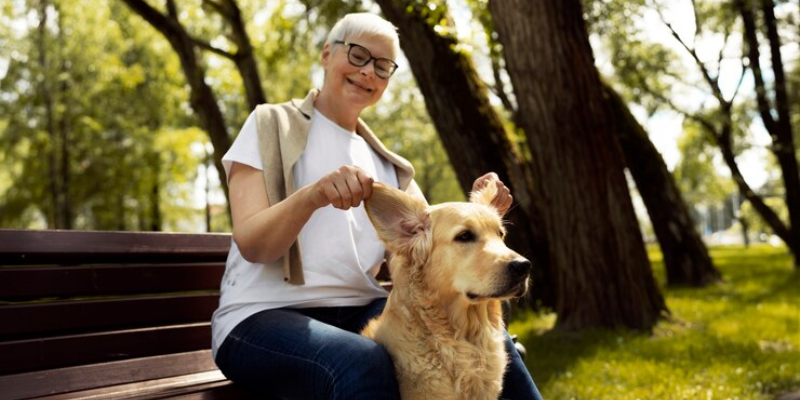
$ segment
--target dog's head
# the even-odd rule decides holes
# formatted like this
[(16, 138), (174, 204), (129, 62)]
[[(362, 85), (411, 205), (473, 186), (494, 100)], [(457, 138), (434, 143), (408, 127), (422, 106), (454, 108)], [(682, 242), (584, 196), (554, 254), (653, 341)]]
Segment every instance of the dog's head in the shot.
[(501, 217), (490, 204), (497, 191), (494, 185), (487, 185), (486, 189), (471, 195), (470, 202), (453, 202), (428, 207), (421, 201), (401, 191), (375, 183), (372, 195), (366, 202), (366, 209), (380, 237), (396, 260), (390, 263), (391, 273), (396, 286), (421, 284), (445, 297), (459, 297), (471, 303), (521, 296), (526, 290), (531, 265), (529, 261), (507, 247), (504, 242), (505, 232)]

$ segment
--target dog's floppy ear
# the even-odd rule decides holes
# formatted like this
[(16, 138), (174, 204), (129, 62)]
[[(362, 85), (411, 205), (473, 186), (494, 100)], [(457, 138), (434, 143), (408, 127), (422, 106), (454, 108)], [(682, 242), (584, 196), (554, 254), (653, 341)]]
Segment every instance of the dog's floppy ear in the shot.
[(374, 183), (371, 197), (365, 201), (365, 208), (379, 236), (385, 243), (389, 251), (396, 254), (401, 253), (411, 257), (413, 262), (424, 263), (427, 252), (427, 245), (430, 233), (431, 221), (424, 202), (406, 193), (379, 183)]
[(479, 190), (475, 192), (470, 193), (470, 202), (485, 205), (494, 208), (496, 206), (492, 205), (492, 201), (497, 194), (497, 186), (492, 182), (488, 182), (484, 187)]

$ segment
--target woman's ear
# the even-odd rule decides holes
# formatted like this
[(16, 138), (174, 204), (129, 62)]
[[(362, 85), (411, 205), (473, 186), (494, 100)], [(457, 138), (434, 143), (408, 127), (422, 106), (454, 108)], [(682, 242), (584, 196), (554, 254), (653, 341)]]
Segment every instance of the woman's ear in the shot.
[(328, 62), (331, 54), (331, 50), (329, 45), (330, 44), (326, 43), (323, 48), (323, 50), (321, 56), (321, 62), (323, 66), (323, 67), (327, 67)]

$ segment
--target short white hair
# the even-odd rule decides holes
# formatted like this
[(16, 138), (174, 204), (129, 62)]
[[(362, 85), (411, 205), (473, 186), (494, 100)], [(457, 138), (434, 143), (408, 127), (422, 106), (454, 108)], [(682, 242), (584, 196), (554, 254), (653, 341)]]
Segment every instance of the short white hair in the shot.
[(398, 31), (397, 27), (390, 22), (372, 13), (351, 13), (346, 15), (334, 25), (329, 34), (326, 43), (330, 49), (334, 47), (336, 41), (347, 41), (351, 38), (363, 35), (370, 35), (375, 36), (389, 40), (392, 45), (393, 57), (398, 57), (400, 50)]

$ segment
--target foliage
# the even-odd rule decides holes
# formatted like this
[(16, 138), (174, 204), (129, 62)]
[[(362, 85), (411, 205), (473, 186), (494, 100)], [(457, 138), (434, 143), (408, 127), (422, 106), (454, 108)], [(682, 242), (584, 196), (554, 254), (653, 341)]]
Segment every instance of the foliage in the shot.
[[(54, 199), (50, 175), (61, 158), (59, 137), (48, 130), (44, 92), (49, 89), (55, 105), (55, 125), (67, 127), (68, 191), (74, 229), (203, 230), (204, 201), (202, 191), (207, 141), (188, 105), (189, 93), (178, 58), (164, 38), (120, 1), (39, 0), (6, 2), (0, 10), (0, 159), (7, 168), (0, 169), (0, 228), (53, 228)], [(318, 58), (330, 27), (346, 13), (364, 9), (363, 2), (303, 0), (280, 0), (268, 3), (240, 0), (238, 5), (250, 37), (268, 101), (280, 102), (303, 97), (323, 80)], [(396, 76), (383, 102), (365, 117), (388, 144), (413, 161), (433, 202), (463, 198), (425, 109), (424, 103), (410, 76)], [(242, 80), (231, 61), (209, 51), (200, 51), (208, 83), (214, 90), (231, 134), (235, 135), (251, 110), (246, 101)], [(231, 27), (205, 0), (177, 1), (180, 21), (194, 38), (226, 51), (234, 52), (236, 44), (230, 39)], [(214, 230), (230, 230), (220, 195), (212, 193), (215, 202), (212, 223)], [(48, 18), (44, 39), (39, 41), (37, 12), (40, 2), (47, 2)], [(49, 58), (48, 66), (39, 65), (39, 49)], [(164, 2), (150, 2), (152, 6), (165, 13)], [(435, 19), (437, 7), (426, 6), (430, 17)]]
[(718, 163), (714, 160), (717, 154), (706, 132), (700, 127), (690, 121), (684, 121), (684, 135), (679, 140), (678, 146), (681, 153), (681, 157), (673, 172), (681, 193), (689, 204), (698, 205), (716, 204), (721, 202), (735, 190), (734, 184), (730, 179), (720, 176), (716, 168)]
[[(800, 357), (800, 317), (798, 313), (800, 274), (792, 269), (791, 258), (784, 247), (752, 246), (747, 249), (736, 247), (711, 248), (711, 255), (724, 276), (726, 283), (702, 289), (664, 289), (673, 320), (660, 323), (651, 334), (599, 330), (573, 334), (551, 331), (555, 315), (527, 313), (517, 316), (510, 326), (510, 331), (517, 334), (528, 350), (527, 364), (546, 399), (602, 400), (651, 399), (714, 399), (767, 400), (778, 394), (800, 388), (800, 368), (796, 362)], [(657, 268), (663, 268), (663, 260), (659, 251), (653, 247), (649, 255)], [(655, 276), (664, 276), (658, 270)]]
[[(11, 117), (0, 138), (6, 161), (13, 167), (8, 190), (0, 198), (0, 223), (7, 227), (25, 227), (32, 222), (29, 218), (15, 218), (19, 215), (33, 215), (35, 220), (46, 220), (52, 212), (51, 201), (52, 193), (48, 185), (53, 158), (47, 157), (59, 149), (60, 143), (48, 127), (44, 96), (49, 93), (54, 105), (54, 126), (67, 137), (70, 203), (79, 216), (75, 221), (75, 228), (123, 229), (132, 221), (124, 221), (125, 209), (131, 209), (139, 216), (149, 215), (154, 203), (148, 195), (157, 178), (148, 161), (158, 151), (150, 146), (152, 134), (165, 120), (176, 121), (182, 97), (179, 84), (170, 78), (169, 54), (149, 44), (153, 38), (134, 24), (111, 20), (110, 15), (125, 12), (113, 4), (97, 4), (72, 0), (61, 0), (48, 7), (48, 23), (43, 35), (37, 33), (38, 18), (19, 30), (19, 35), (11, 39), (10, 52), (1, 55), (9, 59), (9, 70), (0, 87), (0, 110)], [(18, 23), (22, 9), (11, 8), (5, 21), (10, 24)], [(35, 61), (45, 56), (49, 59), (47, 66)], [(56, 160), (66, 156), (60, 153)]]

